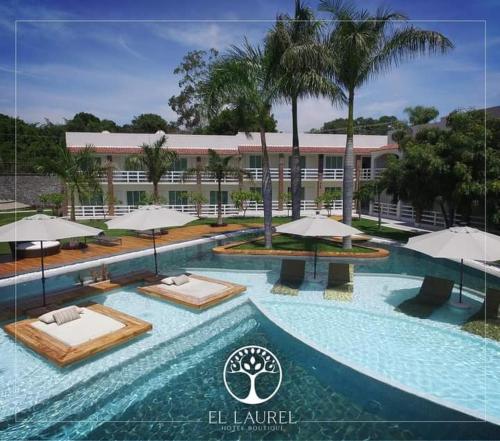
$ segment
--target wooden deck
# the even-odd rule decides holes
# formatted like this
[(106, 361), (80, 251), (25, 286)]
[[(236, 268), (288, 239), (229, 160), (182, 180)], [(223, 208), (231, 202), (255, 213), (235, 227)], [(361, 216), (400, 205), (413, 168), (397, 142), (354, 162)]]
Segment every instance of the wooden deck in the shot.
[(150, 285), (137, 288), (139, 292), (159, 299), (169, 301), (188, 307), (198, 309), (205, 309), (227, 300), (238, 294), (246, 291), (246, 287), (242, 285), (236, 284), (221, 280), (199, 275), (190, 274), (188, 277), (223, 285), (227, 288), (204, 299), (197, 299), (172, 290), (169, 290), (167, 285), (157, 283)]
[(154, 272), (146, 271), (139, 271), (112, 278), (110, 280), (94, 283), (90, 285), (74, 287), (67, 289), (50, 293), (47, 294), (47, 308), (41, 308), (41, 293), (38, 298), (34, 298), (24, 302), (17, 304), (17, 308), (13, 301), (8, 303), (0, 302), (0, 321), (13, 319), (20, 316), (27, 315), (33, 317), (38, 316), (49, 310), (58, 309), (65, 303), (78, 301), (83, 298), (96, 295), (134, 283), (152, 280), (155, 276)]
[[(45, 265), (46, 269), (69, 265), (80, 262), (85, 262), (120, 254), (146, 249), (152, 247), (152, 239), (132, 236), (122, 236), (122, 245), (107, 246), (94, 243), (89, 239), (88, 244), (88, 248), (80, 250), (63, 250), (59, 253), (45, 258)], [(252, 226), (237, 224), (229, 224), (222, 227), (212, 227), (208, 225), (204, 225), (190, 226), (172, 229), (166, 234), (161, 236), (157, 236), (156, 240), (157, 246), (167, 245), (167, 244), (185, 241), (217, 234), (231, 232), (251, 227)], [(0, 279), (26, 273), (40, 271), (40, 257), (20, 259), (16, 261), (7, 256), (2, 256), (8, 259), (0, 263)]]
[(103, 314), (124, 324), (124, 327), (80, 345), (72, 347), (67, 345), (30, 325), (38, 319), (27, 319), (22, 321), (9, 324), (4, 327), (5, 331), (17, 340), (21, 342), (34, 351), (61, 367), (86, 359), (98, 353), (128, 341), (151, 330), (153, 326), (149, 323), (100, 304), (92, 303), (94, 304), (80, 305), (86, 307), (97, 313)]

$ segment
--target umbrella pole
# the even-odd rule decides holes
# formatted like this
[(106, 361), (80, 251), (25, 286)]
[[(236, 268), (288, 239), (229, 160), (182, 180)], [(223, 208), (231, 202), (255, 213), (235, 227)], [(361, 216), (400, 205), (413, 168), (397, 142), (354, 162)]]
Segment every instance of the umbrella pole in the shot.
[(317, 255), (318, 247), (317, 240), (315, 246), (314, 263), (314, 279), (316, 279), (317, 269)]
[(41, 267), (42, 279), (41, 277), (42, 283), (43, 305), (44, 306), (46, 306), (46, 291), (45, 282), (44, 263), (44, 254), (43, 241), (40, 241), (41, 249)]
[(460, 272), (460, 284), (459, 299), (459, 303), (462, 303), (462, 297), (463, 279), (463, 258), (461, 259)]
[(155, 274), (158, 275), (158, 271), (157, 256), (156, 245), (155, 236), (155, 232), (153, 228), (152, 230), (153, 246), (154, 250), (155, 268)]

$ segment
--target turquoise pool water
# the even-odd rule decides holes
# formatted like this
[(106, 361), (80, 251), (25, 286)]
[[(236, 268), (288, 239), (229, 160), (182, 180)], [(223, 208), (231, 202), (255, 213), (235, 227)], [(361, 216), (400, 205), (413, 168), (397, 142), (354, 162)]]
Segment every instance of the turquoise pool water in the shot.
[[(245, 303), (178, 338), (164, 343), (116, 365), (112, 369), (82, 380), (70, 388), (0, 424), (0, 439), (71, 439), (104, 440), (203, 439), (300, 439), (494, 439), (499, 433), (495, 426), (475, 421), (468, 417), (401, 392), (344, 367), (298, 341), (282, 331), (250, 305)], [(292, 416), (283, 425), (270, 425), (277, 430), (260, 431), (260, 424), (245, 424), (242, 431), (234, 432), (234, 425), (209, 423), (209, 411), (215, 411), (228, 418), (236, 412), (240, 418), (256, 409), (233, 400), (223, 388), (222, 371), (225, 360), (232, 351), (247, 344), (260, 345), (270, 349), (280, 359), (284, 380), (278, 392), (272, 400), (258, 407), (259, 412), (284, 410)], [(434, 423), (421, 424), (422, 418)]]
[[(382, 427), (380, 421), (388, 419), (401, 421), (403, 415), (415, 422), (417, 406), (427, 411), (418, 416), (425, 422), (440, 412), (454, 421), (465, 417), (442, 407), (413, 397), (419, 395), (449, 406), (496, 421), (500, 420), (499, 344), (463, 333), (459, 326), (481, 305), (473, 293), (466, 291), (467, 299), (474, 307), (469, 311), (456, 311), (444, 306), (426, 320), (411, 318), (394, 311), (394, 307), (417, 293), (423, 275), (431, 274), (458, 279), (458, 266), (452, 262), (432, 259), (392, 246), (390, 259), (355, 267), (355, 291), (351, 302), (331, 302), (323, 298), (326, 263), (320, 262), (318, 280), (312, 278), (312, 263), (307, 266), (307, 279), (297, 297), (271, 295), (270, 290), (279, 273), (279, 260), (214, 256), (210, 251), (213, 243), (164, 253), (160, 257), (160, 269), (165, 272), (188, 268), (194, 272), (243, 284), (249, 287), (246, 294), (202, 313), (194, 312), (137, 294), (134, 287), (92, 299), (154, 323), (153, 332), (117, 349), (65, 370), (56, 368), (0, 332), (0, 420), (10, 420), (14, 410), (24, 417), (22, 424), (3, 426), (5, 440), (15, 433), (49, 439), (156, 439), (159, 433), (193, 439), (213, 436), (212, 427), (201, 429), (185, 423), (170, 425), (152, 423), (148, 429), (100, 422), (126, 415), (157, 415), (169, 409), (170, 417), (201, 408), (187, 409), (178, 403), (177, 395), (189, 401), (207, 400), (225, 408), (235, 405), (225, 393), (209, 381), (199, 386), (187, 372), (195, 365), (216, 364), (222, 353), (242, 342), (276, 344), (274, 348), (287, 362), (295, 381), (321, 385), (309, 396), (303, 391), (279, 404), (288, 405), (302, 395), (300, 411), (309, 408), (318, 409), (311, 419), (321, 418), (329, 412), (316, 403), (325, 401), (332, 408), (337, 397), (358, 416), (368, 409), (379, 418), (378, 423), (355, 423), (305, 427), (305, 422), (291, 429), (290, 438), (310, 439), (312, 430), (319, 430), (323, 437), (361, 439), (371, 436), (384, 438), (431, 439), (444, 431), (424, 433), (424, 424), (416, 423), (410, 426), (395, 422)], [(152, 258), (146, 257), (110, 265), (111, 272), (122, 273), (152, 266)], [(305, 351), (306, 359), (318, 356), (324, 369), (300, 364), (301, 358), (287, 352), (294, 342)], [(476, 423), (453, 424), (455, 438), (479, 438)], [(465, 280), (467, 287), (483, 290), (484, 274), (468, 268)], [(388, 399), (399, 403), (397, 410), (385, 403), (381, 414), (369, 406), (380, 407), (371, 401), (370, 387), (382, 396), (377, 403)], [(75, 283), (73, 274), (48, 279), (50, 289), (60, 289)], [(18, 285), (18, 295), (31, 296), (39, 291), (38, 281)], [(268, 318), (286, 331), (282, 332), (244, 303), (249, 299), (255, 303)], [(289, 333), (328, 355), (324, 357), (285, 334)], [(488, 426), (484, 438), (500, 438), (500, 433)], [(174, 400), (168, 405), (153, 390)], [(53, 420), (67, 419), (79, 423), (57, 424)], [(0, 289), (0, 295), (10, 296), (13, 289)], [(384, 383), (391, 384), (412, 393), (407, 394)], [(125, 438), (126, 430), (132, 430), (134, 437)], [(193, 338), (193, 329), (199, 326), (201, 331)], [(356, 389), (358, 379), (363, 385), (362, 390)], [(166, 366), (158, 372), (154, 366)], [(171, 365), (180, 369), (174, 374)], [(251, 439), (261, 439), (254, 433)]]

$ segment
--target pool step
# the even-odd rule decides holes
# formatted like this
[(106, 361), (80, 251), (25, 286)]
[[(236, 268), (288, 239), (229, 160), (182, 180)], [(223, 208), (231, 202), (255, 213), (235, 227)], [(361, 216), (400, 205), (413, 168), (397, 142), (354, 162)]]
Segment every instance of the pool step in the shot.
[[(29, 433), (30, 438), (43, 439), (74, 439), (103, 423), (126, 409), (127, 404), (135, 402), (156, 388), (162, 387), (171, 379), (194, 367), (203, 360), (202, 354), (206, 356), (225, 347), (240, 336), (252, 330), (258, 323), (250, 318), (254, 311), (250, 305), (243, 305), (195, 329), (191, 332), (175, 339), (160, 344), (102, 374), (80, 383), (69, 390), (38, 405), (30, 410), (17, 415), (17, 424), (15, 417), (8, 422), (4, 432), (0, 426), (0, 439), (22, 439)], [(114, 406), (108, 406), (111, 401)]]

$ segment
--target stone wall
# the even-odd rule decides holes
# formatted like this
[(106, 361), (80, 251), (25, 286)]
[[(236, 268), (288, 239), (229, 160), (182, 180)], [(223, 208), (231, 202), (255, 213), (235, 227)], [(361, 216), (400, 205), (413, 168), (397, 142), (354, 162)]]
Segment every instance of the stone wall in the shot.
[[(24, 175), (17, 175), (17, 182), (15, 179), (16, 177), (12, 175), (0, 175), (0, 199), (9, 200), (16, 200), (23, 203), (31, 205), (36, 205), (40, 204), (39, 198), (40, 194), (61, 192), (62, 185), (60, 179), (54, 176)], [(15, 192), (15, 186), (17, 184), (17, 196)]]

